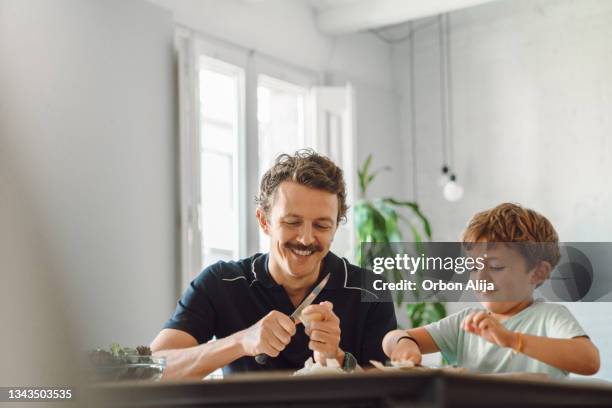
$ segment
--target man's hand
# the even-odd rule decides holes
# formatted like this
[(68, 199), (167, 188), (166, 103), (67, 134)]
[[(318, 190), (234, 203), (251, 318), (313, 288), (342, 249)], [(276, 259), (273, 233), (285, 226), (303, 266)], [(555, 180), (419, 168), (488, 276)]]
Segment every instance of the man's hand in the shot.
[(404, 338), (400, 339), (395, 346), (394, 346), (390, 356), (391, 361), (398, 362), (406, 361), (410, 360), (416, 364), (420, 364), (422, 359), (422, 354), (416, 342), (410, 339)]
[(256, 323), (244, 331), (240, 337), (240, 343), (245, 355), (254, 356), (261, 354), (265, 354), (272, 357), (277, 357), (282, 350), (288, 345), (296, 331), (294, 322), (286, 315), (277, 311), (272, 311)]
[(306, 334), (310, 337), (309, 348), (314, 351), (313, 356), (315, 361), (325, 366), (328, 358), (334, 358), (342, 365), (344, 357), (344, 353), (340, 350), (339, 345), (341, 336), (340, 321), (333, 311), (333, 303), (326, 301), (316, 305), (311, 305), (303, 310), (303, 315), (311, 315), (320, 314), (319, 320), (311, 320), (305, 330)]
[(495, 344), (501, 347), (512, 347), (515, 340), (515, 333), (508, 330), (495, 318), (489, 313), (489, 312), (482, 311), (478, 312), (473, 312), (464, 318), (462, 324), (462, 328), (467, 331), (481, 337), (487, 341)]

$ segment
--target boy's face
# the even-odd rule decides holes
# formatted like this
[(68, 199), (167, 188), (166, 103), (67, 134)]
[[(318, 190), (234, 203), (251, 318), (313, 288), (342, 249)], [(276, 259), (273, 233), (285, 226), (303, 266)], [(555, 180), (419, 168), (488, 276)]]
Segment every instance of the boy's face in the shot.
[(513, 309), (518, 304), (532, 299), (534, 288), (544, 280), (541, 274), (536, 272), (536, 267), (529, 268), (527, 261), (523, 255), (515, 249), (503, 244), (489, 245), (484, 244), (478, 244), (469, 252), (471, 256), (484, 258), (484, 268), (480, 270), (475, 269), (470, 272), (470, 280), (483, 280), (493, 283), (495, 290), (486, 292), (478, 292), (481, 303), (486, 309), (494, 313), (502, 314)]

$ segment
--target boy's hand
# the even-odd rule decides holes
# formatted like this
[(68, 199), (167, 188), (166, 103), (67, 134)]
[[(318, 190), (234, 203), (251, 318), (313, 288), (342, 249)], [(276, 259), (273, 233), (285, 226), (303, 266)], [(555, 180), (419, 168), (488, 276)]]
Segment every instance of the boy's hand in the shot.
[(421, 363), (422, 358), (422, 354), (419, 348), (415, 342), (409, 339), (401, 339), (395, 346), (392, 351), (390, 357), (391, 361), (396, 361), (398, 362), (411, 360), (417, 365)]
[(514, 333), (505, 328), (501, 323), (488, 312), (484, 311), (473, 312), (466, 316), (462, 323), (462, 328), (467, 331), (481, 337), (487, 341), (495, 344), (501, 347), (511, 347), (514, 343), (515, 337)]

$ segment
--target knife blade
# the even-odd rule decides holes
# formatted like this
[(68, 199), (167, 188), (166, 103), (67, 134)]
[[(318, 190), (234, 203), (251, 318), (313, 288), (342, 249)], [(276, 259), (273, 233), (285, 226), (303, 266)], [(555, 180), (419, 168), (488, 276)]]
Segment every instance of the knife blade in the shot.
[[(331, 274), (328, 274), (306, 297), (294, 311), (290, 316), (290, 319), (296, 324), (301, 321), (300, 318), (302, 311), (307, 307), (311, 305), (318, 295), (326, 285), (329, 279)], [(255, 357), (256, 362), (262, 365), (267, 363), (269, 356), (265, 354), (260, 354)]]
[(300, 316), (303, 310), (307, 307), (311, 305), (318, 295), (322, 290), (329, 280), (330, 274), (328, 274), (310, 293), (300, 304), (290, 316), (291, 320), (296, 324), (300, 321)]

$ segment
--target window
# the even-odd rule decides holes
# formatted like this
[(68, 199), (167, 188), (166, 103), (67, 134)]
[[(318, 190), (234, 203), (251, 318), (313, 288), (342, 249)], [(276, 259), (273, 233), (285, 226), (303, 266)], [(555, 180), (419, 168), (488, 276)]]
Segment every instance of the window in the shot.
[(201, 198), (201, 231), (202, 267), (218, 261), (236, 259), (239, 255), (239, 233), (238, 152), (240, 129), (240, 109), (243, 90), (243, 70), (235, 66), (207, 57), (201, 56), (199, 67), (200, 144), (201, 150), (200, 162)]
[[(258, 143), (258, 174), (260, 179), (280, 153), (291, 153), (301, 148), (308, 147), (313, 147), (313, 142), (307, 135), (307, 113), (306, 106), (309, 90), (303, 87), (265, 75), (259, 75), (257, 91)], [(269, 248), (269, 239), (260, 229), (259, 234), (259, 252), (267, 252)]]
[(272, 163), (277, 154), (284, 152), (291, 152), (295, 150), (312, 144), (310, 140), (306, 140), (306, 102), (308, 95), (308, 89), (288, 82), (275, 79), (266, 75), (259, 75), (257, 92), (258, 114), (259, 173), (260, 177)]

